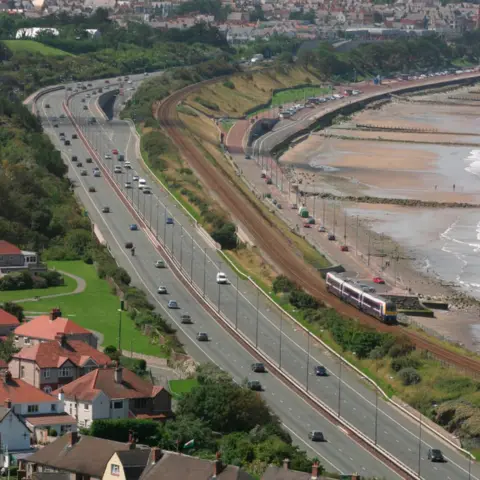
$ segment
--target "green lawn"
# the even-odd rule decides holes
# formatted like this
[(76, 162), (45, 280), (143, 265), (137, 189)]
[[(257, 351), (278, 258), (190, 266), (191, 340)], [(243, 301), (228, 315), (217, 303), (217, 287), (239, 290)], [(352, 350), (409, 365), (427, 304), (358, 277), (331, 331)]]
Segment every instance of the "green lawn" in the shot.
[[(48, 312), (55, 307), (60, 307), (63, 316), (67, 316), (80, 325), (88, 329), (96, 331), (104, 335), (103, 346), (112, 345), (117, 346), (119, 319), (120, 315), (118, 311), (120, 304), (119, 298), (112, 294), (110, 285), (105, 281), (98, 278), (94, 267), (81, 261), (63, 261), (59, 262), (49, 262), (49, 266), (79, 276), (86, 281), (86, 290), (81, 294), (57, 298), (40, 300), (35, 302), (25, 302), (21, 304), (27, 312)], [(158, 345), (151, 344), (148, 337), (142, 335), (140, 331), (136, 329), (134, 324), (126, 312), (122, 312), (122, 348), (126, 350), (133, 348), (134, 352), (163, 357), (163, 353)]]
[(192, 389), (198, 385), (197, 379), (186, 379), (184, 380), (169, 380), (168, 385), (169, 383), (169, 389), (174, 397), (178, 397), (182, 394), (190, 392)]
[(39, 42), (32, 40), (4, 40), (3, 42), (11, 52), (16, 53), (26, 52), (40, 54), (46, 56), (74, 56), (69, 53), (59, 49), (45, 45)]
[(55, 294), (60, 294), (69, 293), (75, 290), (77, 286), (77, 282), (70, 277), (64, 276), (65, 285), (56, 287), (51, 287), (43, 289), (18, 290), (12, 291), (0, 291), (0, 303), (3, 303), (9, 301), (33, 298), (39, 296), (37, 297), (42, 297)]
[(231, 129), (236, 122), (235, 120), (223, 120), (221, 123), (224, 130), (227, 132)]
[(303, 101), (309, 97), (327, 94), (330, 90), (328, 88), (316, 87), (307, 87), (303, 88), (291, 89), (276, 93), (275, 93), (272, 99), (272, 106), (281, 105), (297, 101)]

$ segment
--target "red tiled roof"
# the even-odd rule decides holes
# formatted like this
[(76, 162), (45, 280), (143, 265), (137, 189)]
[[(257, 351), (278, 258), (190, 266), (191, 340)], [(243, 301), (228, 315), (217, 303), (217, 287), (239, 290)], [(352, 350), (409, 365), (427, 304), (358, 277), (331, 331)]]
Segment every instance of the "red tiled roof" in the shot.
[(68, 340), (62, 345), (56, 340), (44, 342), (31, 346), (22, 348), (19, 352), (13, 355), (13, 358), (18, 359), (34, 361), (40, 368), (59, 368), (68, 360), (78, 367), (82, 367), (91, 359), (99, 366), (109, 365), (112, 361), (107, 355), (97, 350), (81, 340)]
[(66, 413), (62, 412), (57, 414), (42, 415), (24, 416), (23, 419), (27, 422), (34, 426), (51, 425), (74, 425), (77, 423), (76, 419)]
[(12, 244), (4, 240), (0, 240), (0, 255), (18, 255), (22, 253), (22, 252), (19, 248)]
[[(145, 398), (155, 397), (164, 388), (158, 388), (142, 379), (139, 376), (127, 369), (122, 369), (122, 383), (116, 383), (114, 378), (115, 372), (115, 368), (104, 368), (97, 369), (79, 378), (68, 384), (61, 387), (66, 398), (71, 398), (75, 397), (80, 400), (90, 401), (94, 398), (102, 391), (111, 399), (122, 399)], [(52, 393), (56, 394), (61, 390), (59, 389)]]
[(91, 334), (89, 331), (67, 318), (58, 317), (54, 320), (51, 320), (49, 315), (42, 315), (32, 319), (31, 321), (22, 324), (14, 330), (15, 335), (26, 336), (33, 338), (37, 338), (50, 340), (54, 340), (56, 335), (59, 333), (67, 334)]
[(2, 359), (0, 359), (0, 369), (4, 369), (8, 368), (8, 364)]
[(58, 399), (31, 385), (20, 379), (11, 378), (7, 381), (0, 377), (0, 404), (3, 404), (8, 398), (13, 404), (34, 403), (39, 403), (56, 402)]
[(2, 309), (0, 309), (0, 325), (5, 326), (18, 326), (20, 323), (18, 319), (13, 315), (9, 313)]

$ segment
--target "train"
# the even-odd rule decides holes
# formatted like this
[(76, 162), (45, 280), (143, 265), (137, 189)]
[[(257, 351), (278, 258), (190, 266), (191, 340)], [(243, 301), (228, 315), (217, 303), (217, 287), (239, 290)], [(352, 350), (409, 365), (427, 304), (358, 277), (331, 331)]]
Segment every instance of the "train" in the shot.
[(358, 309), (376, 318), (386, 324), (397, 324), (397, 315), (396, 304), (390, 301), (384, 300), (370, 293), (363, 291), (363, 289), (355, 285), (335, 274), (329, 271), (326, 276), (326, 287), (329, 292), (346, 302), (351, 304)]

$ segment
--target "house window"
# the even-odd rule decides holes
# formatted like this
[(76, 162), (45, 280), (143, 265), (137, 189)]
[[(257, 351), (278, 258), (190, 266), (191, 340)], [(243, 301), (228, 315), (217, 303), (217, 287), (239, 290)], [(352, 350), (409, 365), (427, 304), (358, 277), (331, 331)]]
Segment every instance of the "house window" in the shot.
[(43, 378), (46, 379), (50, 378), (50, 368), (44, 368), (46, 369), (42, 369)]
[(25, 368), (26, 367), (22, 366), (20, 368), (20, 378), (23, 378), (25, 375)]
[(27, 409), (28, 413), (38, 413), (39, 409), (38, 403), (33, 405), (28, 405)]
[(43, 387), (45, 388), (43, 389), (45, 393), (49, 394), (53, 391), (52, 390), (51, 386), (45, 386), (47, 387)]
[(120, 469), (119, 465), (113, 464), (111, 464), (111, 475), (119, 476), (120, 474)]
[(73, 412), (73, 405), (71, 402), (69, 405), (69, 412), (71, 416)]
[(57, 412), (57, 405), (55, 404), (51, 404), (51, 412)]
[(113, 408), (116, 409), (122, 409), (123, 407), (123, 401), (114, 401), (113, 404)]
[(145, 398), (141, 398), (139, 399), (135, 399), (134, 403), (134, 407), (137, 409), (143, 409), (147, 407), (147, 399)]
[(89, 405), (88, 403), (84, 403), (84, 410), (87, 411), (89, 410)]
[(31, 342), (29, 337), (24, 337), (24, 344), (29, 345)]
[(59, 370), (59, 376), (62, 377), (71, 377), (72, 375), (72, 371), (71, 367), (64, 367)]

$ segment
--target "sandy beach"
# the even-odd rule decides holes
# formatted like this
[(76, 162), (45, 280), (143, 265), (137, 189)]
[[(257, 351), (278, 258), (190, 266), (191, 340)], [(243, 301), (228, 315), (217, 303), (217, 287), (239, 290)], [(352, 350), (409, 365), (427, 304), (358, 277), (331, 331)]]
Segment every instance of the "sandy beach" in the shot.
[[(430, 201), (480, 204), (480, 115), (469, 105), (424, 104), (399, 102), (387, 104), (379, 110), (364, 110), (337, 128), (329, 127), (336, 134), (356, 135), (356, 140), (328, 137), (314, 133), (305, 141), (288, 150), (280, 159), (280, 164), (290, 172), (292, 180), (298, 182), (301, 190), (313, 193), (331, 193), (338, 196), (370, 196), (386, 198), (406, 198)], [(435, 319), (417, 318), (413, 320), (436, 334), (455, 340), (476, 351), (480, 351), (480, 309), (474, 299), (480, 298), (480, 209), (406, 207), (395, 205), (351, 203), (307, 197), (307, 204), (318, 220), (350, 246), (349, 254), (363, 271), (372, 271), (391, 279), (399, 292), (412, 291), (424, 297), (448, 298), (452, 305), (450, 312), (437, 312)], [(365, 131), (356, 128), (357, 123), (394, 128), (426, 128), (449, 133), (443, 136), (439, 133), (421, 134), (435, 142), (447, 138), (449, 142), (478, 142), (479, 148), (462, 146), (376, 141), (379, 136), (417, 142), (421, 135), (408, 132)], [(441, 102), (449, 95), (469, 95), (465, 91), (433, 94), (422, 98)]]

